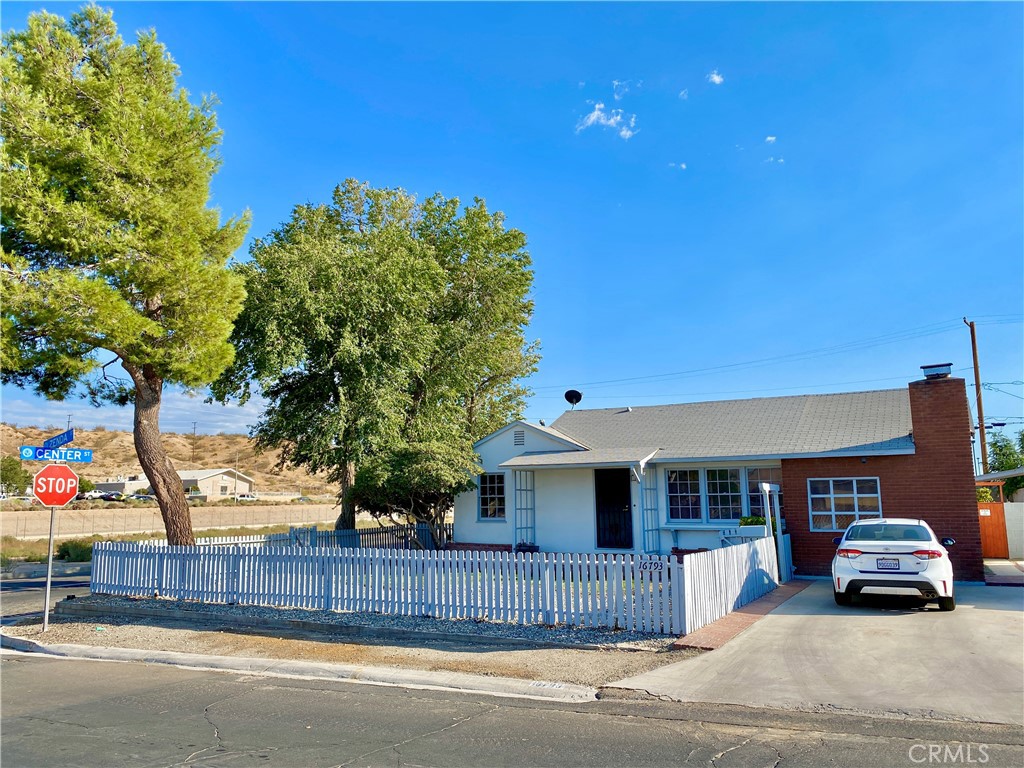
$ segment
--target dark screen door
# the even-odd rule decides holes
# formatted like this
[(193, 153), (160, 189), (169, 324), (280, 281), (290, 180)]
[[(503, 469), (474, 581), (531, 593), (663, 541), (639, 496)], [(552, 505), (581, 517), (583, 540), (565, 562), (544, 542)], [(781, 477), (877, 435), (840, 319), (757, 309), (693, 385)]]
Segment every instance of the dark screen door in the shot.
[(596, 524), (597, 528), (597, 547), (611, 549), (633, 549), (633, 540), (629, 469), (595, 469)]

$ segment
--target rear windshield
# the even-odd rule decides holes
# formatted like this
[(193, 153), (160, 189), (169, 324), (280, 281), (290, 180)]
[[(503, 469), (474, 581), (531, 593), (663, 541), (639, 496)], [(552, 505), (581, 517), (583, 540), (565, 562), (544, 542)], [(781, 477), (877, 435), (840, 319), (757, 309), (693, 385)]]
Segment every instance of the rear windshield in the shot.
[(904, 541), (921, 542), (930, 541), (931, 537), (927, 529), (923, 526), (910, 524), (873, 524), (869, 525), (855, 525), (850, 528), (846, 536), (846, 541)]

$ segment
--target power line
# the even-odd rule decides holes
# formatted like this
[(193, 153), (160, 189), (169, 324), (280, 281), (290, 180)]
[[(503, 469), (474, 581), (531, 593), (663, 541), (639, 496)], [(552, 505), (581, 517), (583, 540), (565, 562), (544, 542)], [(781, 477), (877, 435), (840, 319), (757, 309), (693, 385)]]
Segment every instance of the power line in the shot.
[[(679, 378), (683, 378), (711, 372), (730, 371), (764, 366), (782, 363), (803, 361), (850, 351), (868, 349), (887, 344), (946, 333), (957, 330), (961, 322), (957, 319), (892, 332), (881, 335), (830, 346), (739, 362), (680, 371), (620, 378), (616, 379), (582, 382), (577, 386), (585, 386), (594, 389), (622, 383), (654, 383)], [(562, 385), (544, 385), (533, 388), (538, 391), (545, 390), (561, 389)]]

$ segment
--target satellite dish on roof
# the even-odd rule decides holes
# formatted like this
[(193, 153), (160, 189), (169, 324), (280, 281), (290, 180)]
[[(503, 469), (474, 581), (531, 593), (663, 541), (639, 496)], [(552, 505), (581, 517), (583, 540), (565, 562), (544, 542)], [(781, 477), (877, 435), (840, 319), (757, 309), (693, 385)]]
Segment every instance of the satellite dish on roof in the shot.
[(574, 389), (570, 389), (565, 392), (564, 396), (566, 400), (573, 408), (581, 401), (583, 396), (582, 393)]

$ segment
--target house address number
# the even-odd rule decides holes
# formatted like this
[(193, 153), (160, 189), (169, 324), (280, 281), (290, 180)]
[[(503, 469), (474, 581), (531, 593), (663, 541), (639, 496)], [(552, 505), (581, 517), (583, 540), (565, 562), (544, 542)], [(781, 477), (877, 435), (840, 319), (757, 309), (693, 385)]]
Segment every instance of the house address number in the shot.
[(664, 561), (641, 561), (638, 568), (642, 571), (650, 571), (659, 572), (664, 570)]

